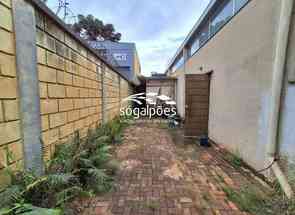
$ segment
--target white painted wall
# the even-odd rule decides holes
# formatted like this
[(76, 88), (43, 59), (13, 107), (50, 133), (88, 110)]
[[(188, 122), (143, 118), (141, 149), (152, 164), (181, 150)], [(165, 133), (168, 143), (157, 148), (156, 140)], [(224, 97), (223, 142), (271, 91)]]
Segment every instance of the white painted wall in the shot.
[[(241, 155), (244, 160), (254, 168), (258, 170), (265, 167), (267, 154), (266, 150), (267, 139), (266, 141), (272, 77), (272, 70), (274, 51), (274, 42), (276, 37), (280, 0), (253, 0), (238, 14), (185, 64), (185, 74), (198, 74), (201, 66), (204, 72), (213, 71), (211, 83), (209, 125), (209, 137), (217, 143), (222, 144), (232, 151)], [(183, 110), (185, 102), (181, 99), (185, 97), (184, 86), (181, 82), (182, 80), (180, 73), (178, 75), (180, 82), (178, 82), (179, 88), (178, 94), (179, 109)]]

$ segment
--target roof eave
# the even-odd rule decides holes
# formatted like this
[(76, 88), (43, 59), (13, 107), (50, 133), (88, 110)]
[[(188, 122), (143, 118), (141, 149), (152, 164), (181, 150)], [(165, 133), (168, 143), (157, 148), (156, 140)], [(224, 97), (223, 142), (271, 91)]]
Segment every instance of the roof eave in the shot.
[(184, 48), (189, 42), (191, 38), (196, 32), (199, 28), (202, 23), (214, 6), (218, 1), (219, 0), (211, 0), (210, 2), (203, 13), (191, 30), (175, 54), (168, 64), (168, 66), (165, 72), (167, 75), (168, 71), (174, 63), (177, 58), (180, 54)]

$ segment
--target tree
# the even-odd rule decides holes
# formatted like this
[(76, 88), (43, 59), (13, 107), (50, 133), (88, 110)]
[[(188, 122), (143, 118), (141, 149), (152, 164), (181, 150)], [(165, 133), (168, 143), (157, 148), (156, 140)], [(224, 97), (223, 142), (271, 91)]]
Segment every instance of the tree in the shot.
[(85, 15), (78, 15), (78, 22), (77, 22), (71, 26), (75, 32), (83, 35), (82, 37), (86, 39), (94, 41), (95, 39), (96, 41), (98, 37), (102, 37), (106, 40), (117, 42), (121, 40), (121, 33), (115, 32), (115, 27), (111, 24), (105, 24), (100, 20), (91, 15), (83, 16)]

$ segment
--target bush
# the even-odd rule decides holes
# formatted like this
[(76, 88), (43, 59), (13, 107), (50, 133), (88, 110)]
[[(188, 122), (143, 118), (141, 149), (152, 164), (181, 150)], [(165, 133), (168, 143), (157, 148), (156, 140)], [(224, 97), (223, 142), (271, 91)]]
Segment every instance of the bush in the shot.
[(110, 139), (111, 143), (116, 144), (118, 144), (122, 142), (122, 134), (125, 128), (131, 123), (132, 123), (132, 118), (127, 116), (122, 116), (124, 117), (117, 117), (110, 122), (104, 125), (102, 128), (103, 135), (106, 135), (110, 137)]
[(65, 203), (78, 196), (90, 196), (110, 191), (113, 186), (113, 177), (118, 170), (119, 166), (118, 162), (111, 158), (110, 150), (112, 149), (111, 143), (115, 141), (118, 135), (121, 135), (122, 129), (127, 126), (118, 118), (104, 126), (98, 127), (93, 131), (89, 130), (87, 138), (81, 139), (79, 133), (76, 131), (73, 141), (69, 143), (56, 146), (56, 151), (52, 159), (48, 162), (44, 176), (38, 177), (32, 172), (17, 172), (13, 173), (9, 170), (12, 180), (12, 185), (0, 193), (0, 215), (27, 214), (60, 214), (61, 210), (52, 210), (44, 208), (63, 208)]

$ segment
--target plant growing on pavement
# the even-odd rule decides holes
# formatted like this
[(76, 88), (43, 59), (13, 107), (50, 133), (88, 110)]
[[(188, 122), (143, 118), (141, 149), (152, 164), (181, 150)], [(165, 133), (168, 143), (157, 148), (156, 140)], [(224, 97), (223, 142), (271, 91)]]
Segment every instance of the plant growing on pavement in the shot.
[(241, 188), (241, 189), (237, 191), (233, 189), (228, 187), (224, 187), (223, 190), (226, 194), (230, 201), (234, 202), (242, 211), (248, 212), (252, 214), (263, 215), (290, 215), (295, 214), (295, 199), (288, 199), (279, 189), (267, 194), (268, 195), (263, 195), (258, 189), (251, 186), (246, 186)]
[[(61, 214), (63, 210), (52, 210), (45, 208), (63, 208), (67, 202), (78, 196), (89, 196), (105, 192), (111, 190), (113, 185), (113, 177), (119, 168), (118, 162), (111, 158), (110, 150), (112, 149), (111, 143), (112, 135), (111, 130), (102, 125), (94, 130), (89, 130), (86, 138), (82, 139), (77, 131), (73, 140), (66, 144), (61, 144), (56, 147), (56, 151), (52, 159), (48, 162), (45, 176), (38, 177), (32, 172), (24, 172), (20, 171), (16, 172), (8, 171), (12, 179), (12, 185), (1, 192), (0, 193), (0, 215), (27, 214), (25, 215), (42, 214), (48, 214), (53, 215)], [(118, 118), (116, 123), (121, 123)], [(120, 128), (124, 127), (120, 124)]]
[(241, 167), (243, 163), (243, 161), (241, 157), (239, 152), (237, 150), (237, 152), (233, 154), (231, 153), (227, 153), (225, 158), (231, 165), (237, 169)]

